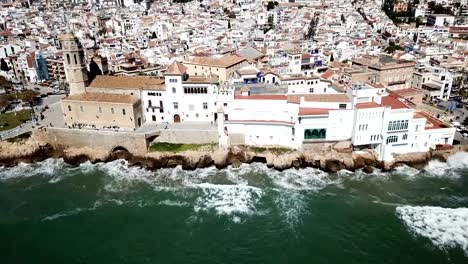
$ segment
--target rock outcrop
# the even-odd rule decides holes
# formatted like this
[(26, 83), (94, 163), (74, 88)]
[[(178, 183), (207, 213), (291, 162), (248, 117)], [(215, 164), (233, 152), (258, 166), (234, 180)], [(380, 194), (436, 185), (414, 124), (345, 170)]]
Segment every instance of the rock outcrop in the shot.
[(0, 141), (0, 166), (14, 166), (21, 162), (31, 163), (50, 158), (63, 158), (65, 162), (76, 166), (86, 161), (97, 162), (106, 162), (118, 159), (126, 159), (132, 164), (146, 167), (152, 169), (181, 166), (183, 169), (190, 170), (212, 166), (219, 168), (224, 168), (228, 166), (239, 166), (243, 163), (261, 162), (266, 163), (268, 167), (282, 170), (293, 168), (314, 167), (332, 173), (345, 169), (352, 171), (359, 169), (371, 174), (375, 167), (384, 170), (390, 170), (402, 164), (417, 167), (424, 166), (430, 160), (435, 158), (445, 161), (448, 156), (458, 151), (465, 151), (467, 146), (460, 147), (445, 151), (433, 151), (425, 153), (414, 153), (402, 155), (396, 155), (393, 162), (379, 162), (373, 152), (360, 152), (348, 153), (340, 151), (331, 150), (327, 152), (320, 153), (313, 151), (279, 151), (274, 149), (270, 150), (256, 151), (251, 148), (238, 146), (227, 149), (201, 149), (197, 151), (187, 151), (178, 153), (164, 152), (151, 152), (141, 156), (131, 154), (122, 150), (110, 153), (103, 149), (93, 147), (71, 148), (53, 147), (48, 144), (40, 144), (31, 139), (13, 143)]

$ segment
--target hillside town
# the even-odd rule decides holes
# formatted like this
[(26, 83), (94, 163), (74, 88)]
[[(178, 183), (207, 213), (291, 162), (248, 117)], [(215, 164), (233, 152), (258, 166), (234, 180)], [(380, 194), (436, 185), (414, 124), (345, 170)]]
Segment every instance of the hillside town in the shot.
[(290, 0), (286, 1), (246, 0), (184, 0), (70, 0), (22, 1), (0, 0), (0, 137), (7, 139), (41, 128), (58, 129), (64, 133), (86, 130), (104, 138), (104, 133), (144, 133), (157, 135), (154, 142), (202, 144), (215, 142), (221, 149), (233, 146), (344, 151), (371, 151), (381, 161), (392, 161), (397, 154), (419, 153), (437, 149), (446, 149), (466, 141), (468, 136), (468, 2), (464, 0)]

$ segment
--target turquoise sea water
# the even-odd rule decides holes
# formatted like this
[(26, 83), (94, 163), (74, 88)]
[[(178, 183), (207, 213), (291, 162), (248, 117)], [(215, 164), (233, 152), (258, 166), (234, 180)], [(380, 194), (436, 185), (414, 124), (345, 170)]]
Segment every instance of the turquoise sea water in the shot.
[(179, 168), (154, 171), (128, 166), (125, 161), (71, 167), (58, 160), (51, 159), (40, 163), (0, 169), (0, 263), (430, 263), (468, 263), (468, 167), (468, 155), (461, 153), (451, 157), (447, 163), (432, 161), (423, 171), (403, 166), (390, 173), (375, 172), (371, 174), (342, 171), (336, 174), (329, 174), (312, 168), (279, 172), (268, 168), (262, 164), (254, 164), (220, 170), (213, 168), (185, 171)]

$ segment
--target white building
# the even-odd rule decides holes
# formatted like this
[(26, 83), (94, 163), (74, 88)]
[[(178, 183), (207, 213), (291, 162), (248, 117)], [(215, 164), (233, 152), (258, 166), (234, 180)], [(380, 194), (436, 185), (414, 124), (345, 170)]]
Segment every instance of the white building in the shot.
[(296, 149), (306, 148), (310, 145), (321, 144), (327, 144), (346, 141), (352, 145), (354, 150), (370, 149), (374, 151), (379, 159), (389, 161), (397, 154), (428, 151), (438, 145), (452, 144), (454, 135), (455, 129), (424, 112), (418, 112), (411, 108), (405, 100), (386, 93), (384, 88), (378, 88), (365, 84), (349, 86), (346, 93), (296, 94), (288, 94), (282, 91), (263, 93), (257, 88), (253, 94), (247, 86), (237, 90), (232, 97), (230, 102), (219, 104), (218, 114), (223, 114), (224, 118), (218, 120), (218, 126), (220, 145), (245, 145), (269, 147), (284, 147)]
[(157, 89), (143, 89), (142, 94), (143, 108), (145, 112), (145, 119), (147, 123), (156, 123), (167, 122), (171, 123), (188, 122), (205, 122), (214, 123), (217, 117), (216, 112), (216, 104), (218, 93), (218, 85), (207, 78), (203, 76), (189, 76), (186, 72), (186, 67), (180, 63), (174, 62), (168, 68), (164, 74), (164, 86)]
[(418, 88), (423, 90), (425, 94), (423, 100), (430, 102), (434, 101), (437, 99), (446, 101), (450, 97), (452, 86), (453, 80), (453, 76), (451, 72), (447, 69), (436, 65), (422, 65), (417, 67), (412, 77), (411, 86), (412, 87)]

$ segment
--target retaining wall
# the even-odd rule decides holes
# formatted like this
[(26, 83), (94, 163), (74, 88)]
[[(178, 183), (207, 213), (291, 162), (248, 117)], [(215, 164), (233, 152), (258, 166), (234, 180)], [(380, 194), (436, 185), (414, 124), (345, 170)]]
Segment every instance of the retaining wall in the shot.
[(127, 132), (101, 131), (93, 130), (58, 128), (41, 128), (33, 130), (33, 137), (38, 141), (51, 144), (54, 148), (83, 147), (100, 147), (109, 151), (113, 150), (117, 147), (122, 147), (128, 150), (130, 153), (138, 155), (143, 155), (147, 153), (148, 143), (147, 145), (146, 134), (143, 133)]

